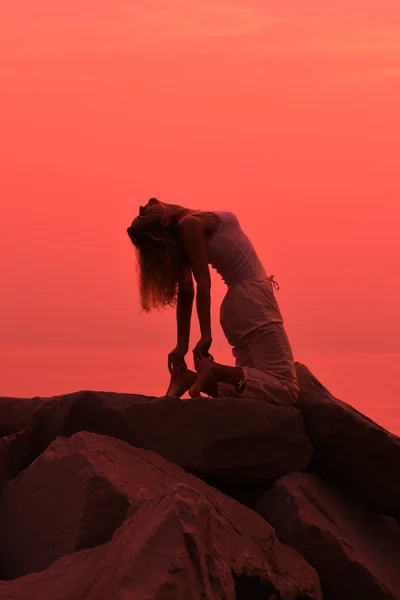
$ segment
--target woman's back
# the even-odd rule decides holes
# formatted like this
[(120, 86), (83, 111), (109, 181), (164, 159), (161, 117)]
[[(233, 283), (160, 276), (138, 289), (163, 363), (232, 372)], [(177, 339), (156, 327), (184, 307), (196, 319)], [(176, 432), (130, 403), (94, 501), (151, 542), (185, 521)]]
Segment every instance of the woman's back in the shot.
[(217, 271), (228, 286), (231, 287), (237, 283), (248, 279), (268, 277), (266, 272), (250, 240), (241, 227), (238, 219), (234, 213), (226, 211), (203, 211), (196, 214), (211, 214), (217, 216), (219, 223), (215, 231), (207, 240), (207, 253), (209, 262)]

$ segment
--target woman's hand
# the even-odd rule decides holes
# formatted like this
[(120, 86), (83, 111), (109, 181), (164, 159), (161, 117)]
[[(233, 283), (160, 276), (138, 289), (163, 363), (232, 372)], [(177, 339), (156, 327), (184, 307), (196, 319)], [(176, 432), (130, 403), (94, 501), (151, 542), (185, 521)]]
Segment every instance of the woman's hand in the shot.
[(175, 369), (179, 368), (187, 369), (187, 365), (185, 359), (188, 349), (181, 347), (178, 344), (168, 355), (168, 369), (171, 374)]
[(210, 345), (211, 347), (212, 340), (211, 336), (202, 336), (200, 340), (195, 347), (193, 353), (195, 368), (198, 361), (204, 358), (213, 358), (209, 353)]

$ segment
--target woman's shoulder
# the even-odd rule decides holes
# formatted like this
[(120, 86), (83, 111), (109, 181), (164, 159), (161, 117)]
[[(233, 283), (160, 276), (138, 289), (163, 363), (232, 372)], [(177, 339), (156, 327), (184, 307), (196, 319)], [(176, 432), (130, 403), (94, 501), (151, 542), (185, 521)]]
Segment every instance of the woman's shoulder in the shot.
[(217, 216), (219, 219), (228, 221), (230, 220), (234, 221), (238, 221), (238, 218), (235, 213), (231, 211), (221, 210), (211, 210), (207, 211), (195, 211), (197, 212), (192, 214), (196, 215), (201, 216)]
[(227, 224), (231, 224), (235, 225), (239, 224), (239, 220), (237, 216), (234, 212), (230, 211), (215, 211), (214, 214), (218, 216), (221, 221)]
[(215, 232), (223, 219), (221, 211), (194, 211), (182, 217), (179, 222), (179, 230), (185, 229), (189, 232), (193, 232), (194, 229), (201, 228), (206, 237)]

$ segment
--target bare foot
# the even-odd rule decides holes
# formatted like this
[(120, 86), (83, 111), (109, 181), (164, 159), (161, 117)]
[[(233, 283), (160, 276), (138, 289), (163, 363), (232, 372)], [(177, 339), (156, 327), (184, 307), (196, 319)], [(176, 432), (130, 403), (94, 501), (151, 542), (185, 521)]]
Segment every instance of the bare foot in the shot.
[[(190, 388), (189, 391), (189, 395), (193, 398), (200, 396), (202, 391), (206, 393), (213, 396), (217, 394), (217, 382), (215, 378), (213, 365), (213, 361), (207, 358), (199, 361), (197, 365), (197, 376), (196, 380)], [(210, 394), (210, 391), (215, 392)]]
[(188, 369), (178, 367), (172, 371), (170, 383), (167, 391), (165, 396), (174, 396), (179, 398), (186, 392), (187, 392), (196, 380), (196, 373)]

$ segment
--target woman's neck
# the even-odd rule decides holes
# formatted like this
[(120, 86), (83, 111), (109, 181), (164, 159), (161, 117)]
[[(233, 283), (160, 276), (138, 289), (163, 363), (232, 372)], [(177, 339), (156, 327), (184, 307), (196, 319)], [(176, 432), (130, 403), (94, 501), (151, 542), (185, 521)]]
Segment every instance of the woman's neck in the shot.
[(177, 207), (171, 207), (170, 219), (173, 224), (178, 224), (181, 219), (188, 215), (198, 212), (196, 209), (191, 209), (180, 206), (175, 206)]
[(182, 219), (186, 216), (197, 212), (196, 210), (183, 207), (179, 206), (171, 207), (168, 215), (170, 220), (169, 231), (168, 238), (174, 245), (179, 244), (180, 237), (179, 230), (179, 224)]

